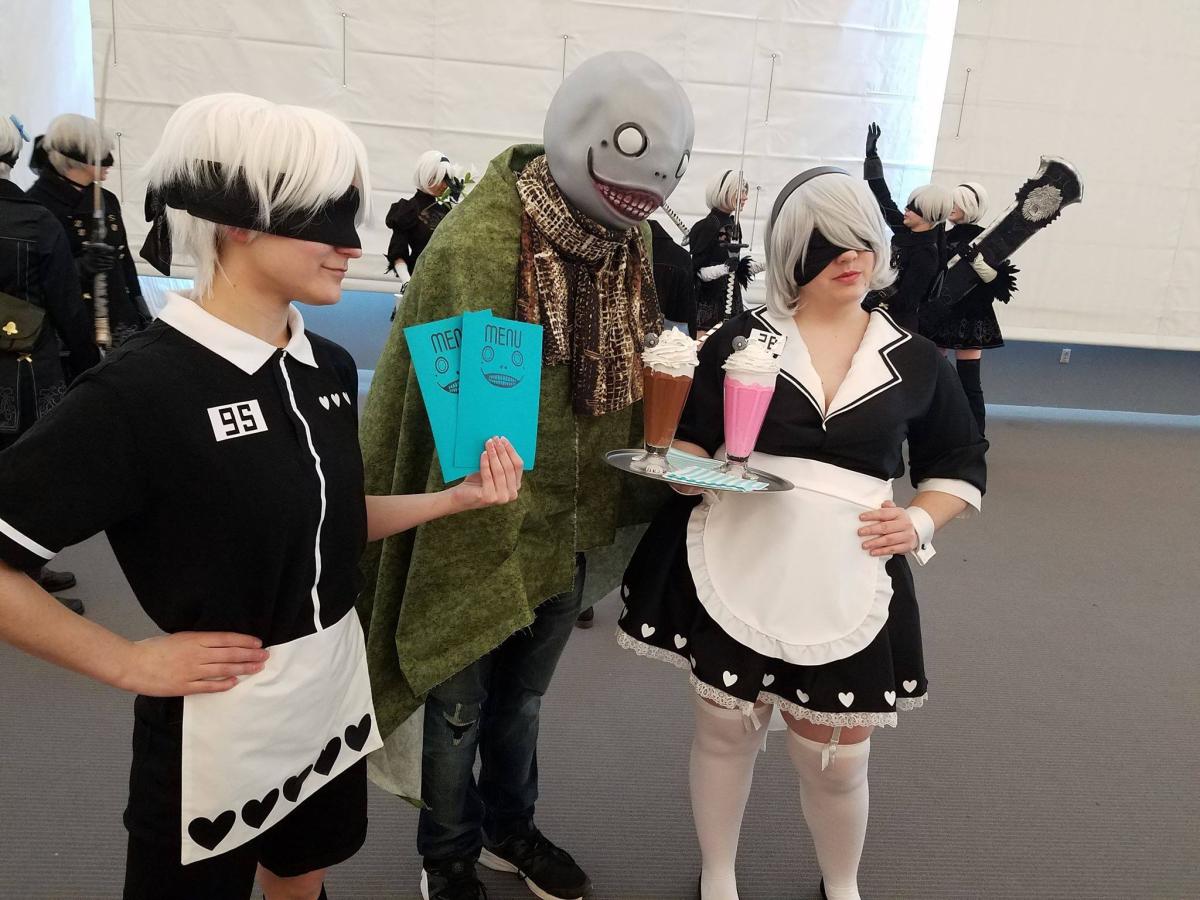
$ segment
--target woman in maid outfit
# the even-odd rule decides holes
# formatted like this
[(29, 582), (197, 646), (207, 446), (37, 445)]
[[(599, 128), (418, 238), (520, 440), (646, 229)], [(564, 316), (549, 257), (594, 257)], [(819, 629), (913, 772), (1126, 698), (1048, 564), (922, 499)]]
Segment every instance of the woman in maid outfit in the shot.
[[(751, 464), (793, 481), (795, 490), (768, 494), (712, 494), (671, 501), (651, 525), (629, 565), (623, 587), (626, 604), (618, 634), (621, 646), (691, 671), (696, 723), (689, 770), (693, 808), (703, 861), (700, 895), (704, 900), (736, 900), (735, 859), (741, 822), (771, 706), (779, 707), (789, 726), (788, 751), (799, 777), (801, 805), (816, 847), (827, 898), (858, 899), (857, 874), (868, 815), (867, 760), (873, 728), (897, 725), (897, 714), (923, 705), (928, 689), (913, 581), (905, 553), (926, 562), (935, 530), (982, 502), (987, 444), (979, 435), (954, 371), (932, 343), (899, 327), (885, 309), (862, 310), (864, 294), (889, 284), (888, 241), (879, 209), (867, 187), (842, 169), (821, 166), (794, 177), (775, 201), (767, 231), (767, 305), (736, 316), (710, 335), (702, 348), (675, 445), (702, 456), (720, 456), (724, 442), (722, 365), (735, 349), (761, 342), (779, 353), (780, 373)], [(907, 439), (916, 496), (907, 509), (893, 503), (892, 481), (903, 469), (902, 446)]]
[[(153, 225), (142, 255), (169, 275), (172, 242), (195, 262), (195, 291), (171, 296), (158, 320), (75, 381), (62, 403), (0, 457), (0, 638), (35, 655), (137, 695), (134, 708), (133, 758), (125, 820), (129, 835), (124, 894), (127, 900), (249, 898), (257, 876), (268, 900), (324, 898), (324, 870), (356, 853), (366, 833), (365, 754), (379, 747), (361, 627), (354, 609), (363, 544), (446, 514), (513, 500), (520, 486), (520, 460), (505, 441), (490, 441), (475, 477), (438, 495), (365, 497), (357, 432), (355, 363), (344, 349), (307, 331), (291, 300), (320, 307), (338, 302), (347, 262), (362, 255), (356, 229), (369, 188), (364, 147), (345, 125), (322, 112), (227, 93), (192, 100), (175, 111), (148, 166), (147, 210)], [(135, 643), (68, 612), (22, 573), (62, 549), (104, 530), (134, 594), (164, 635)]]
[(920, 308), (920, 332), (942, 349), (954, 349), (956, 369), (981, 433), (985, 430), (985, 406), (981, 380), (982, 350), (1003, 347), (1004, 341), (994, 308), (995, 301), (1008, 302), (1016, 288), (1015, 276), (1019, 270), (1008, 260), (988, 260), (970, 246), (985, 230), (978, 222), (987, 212), (988, 196), (982, 184), (969, 182), (954, 187), (954, 205), (948, 221), (952, 224), (946, 236), (948, 257), (962, 256), (971, 266), (978, 279), (977, 285), (951, 307), (935, 301)]

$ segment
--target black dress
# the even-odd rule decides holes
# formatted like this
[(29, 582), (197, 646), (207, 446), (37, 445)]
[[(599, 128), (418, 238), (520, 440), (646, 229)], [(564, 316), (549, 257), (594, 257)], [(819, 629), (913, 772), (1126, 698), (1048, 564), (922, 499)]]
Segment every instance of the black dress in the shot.
[[(114, 348), (147, 326), (151, 318), (141, 293), (134, 259), (129, 249), (119, 201), (113, 193), (101, 189), (104, 212), (103, 241), (115, 249), (117, 257), (115, 266), (108, 274), (107, 288), (110, 329)], [(82, 260), (84, 242), (92, 239), (93, 220), (93, 193), (91, 187), (84, 188), (58, 174), (53, 168), (45, 167), (27, 195), (44, 206), (58, 218), (66, 232), (71, 252), (78, 267)], [(92, 312), (92, 277), (80, 272), (82, 296), (88, 311)]]
[[(78, 374), (101, 360), (93, 339), (90, 320), (81, 300), (79, 277), (62, 227), (50, 212), (7, 179), (0, 179), (0, 291), (45, 310), (46, 316), (39, 340), (27, 354), (0, 351), (0, 448), (7, 447), (60, 401), (67, 388), (68, 372)], [(65, 368), (60, 347), (70, 352)]]
[(670, 500), (650, 526), (626, 570), (622, 591), (626, 606), (617, 635), (622, 646), (689, 670), (696, 692), (724, 706), (749, 712), (755, 703), (771, 703), (800, 718), (833, 726), (896, 725), (897, 711), (922, 706), (927, 692), (918, 609), (909, 565), (905, 557), (872, 557), (860, 547), (858, 514), (891, 498), (892, 479), (903, 472), (902, 444), (908, 440), (912, 482), (920, 489), (953, 493), (978, 509), (985, 484), (985, 441), (980, 436), (954, 370), (933, 344), (898, 327), (885, 310), (875, 310), (854, 362), (827, 411), (819, 378), (792, 318), (774, 317), (760, 307), (730, 320), (705, 342), (678, 435), (717, 456), (724, 441), (722, 367), (735, 336), (785, 335), (781, 373), (757, 445), (754, 464), (793, 480), (794, 491), (769, 494), (727, 494)]
[(692, 269), (691, 258), (687, 250), (675, 242), (659, 222), (651, 220), (653, 266), (655, 286), (661, 312), (667, 320), (688, 324), (690, 336), (697, 335), (697, 309), (695, 280)]
[[(699, 279), (700, 270), (709, 266), (729, 263), (729, 255), (726, 249), (729, 244), (741, 242), (742, 231), (733, 214), (713, 209), (707, 216), (696, 223), (689, 232), (689, 248), (697, 281), (697, 326), (700, 331), (709, 331), (727, 318), (728, 284), (733, 275), (728, 275), (706, 282)], [(732, 315), (736, 315), (743, 311), (742, 287), (734, 280)]]
[[(303, 815), (307, 798), (325, 790), (381, 742), (374, 721), (362, 633), (354, 607), (367, 522), (357, 425), (356, 368), (347, 351), (305, 330), (298, 310), (289, 310), (290, 341), (281, 350), (214, 318), (189, 299), (171, 295), (158, 320), (75, 381), (60, 406), (0, 457), (0, 559), (22, 570), (46, 563), (61, 549), (103, 531), (141, 607), (163, 632), (225, 631), (258, 636), (272, 652), (267, 671), (242, 678), (235, 691), (180, 699), (139, 696), (136, 702), (129, 803), (125, 815), (132, 850), (156, 844), (182, 864), (212, 859), (253, 841), (292, 814)], [(332, 864), (354, 853), (366, 829), (365, 802), (354, 816), (323, 823), (335, 836), (304, 835)], [(158, 897), (190, 896), (186, 866), (159, 887)], [(365, 799), (365, 768), (358, 767), (359, 791)]]
[(946, 260), (946, 228), (940, 223), (928, 231), (914, 232), (903, 224), (904, 213), (897, 206), (882, 174), (882, 167), (877, 158), (867, 158), (864, 168), (868, 183), (889, 226), (893, 231), (891, 265), (897, 272), (897, 279), (891, 287), (868, 295), (866, 306), (884, 304), (898, 324), (912, 332), (918, 331), (919, 309), (938, 294)]
[(385, 220), (387, 227), (392, 230), (392, 237), (387, 252), (388, 272), (394, 272), (398, 262), (403, 261), (411, 274), (420, 255), (430, 240), (435, 229), (449, 211), (449, 207), (438, 203), (437, 198), (419, 189), (413, 197), (400, 200), (391, 206)]
[[(995, 301), (1009, 302), (1015, 270), (1007, 260), (993, 266), (998, 272), (997, 278), (988, 284), (977, 278), (977, 286), (952, 306), (942, 306), (937, 300), (920, 308), (920, 333), (942, 348), (957, 349), (989, 349), (1003, 347), (1004, 341), (994, 308)], [(983, 231), (983, 227), (975, 224), (956, 225), (947, 231), (947, 253), (950, 258), (965, 253), (971, 244)]]

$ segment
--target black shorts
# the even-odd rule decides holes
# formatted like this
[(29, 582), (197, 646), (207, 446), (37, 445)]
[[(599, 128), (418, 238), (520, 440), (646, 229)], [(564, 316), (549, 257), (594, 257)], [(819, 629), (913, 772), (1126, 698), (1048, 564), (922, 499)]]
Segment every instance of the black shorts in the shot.
[(353, 856), (365, 841), (367, 825), (366, 761), (359, 761), (302, 802), (289, 815), (254, 840), (213, 858), (183, 866), (180, 861), (180, 826), (182, 702), (179, 698), (160, 699), (139, 696), (136, 701), (129, 803), (124, 817), (129, 836), (124, 894), (126, 900), (245, 900), (250, 897), (258, 863), (279, 877), (293, 877), (338, 864)]

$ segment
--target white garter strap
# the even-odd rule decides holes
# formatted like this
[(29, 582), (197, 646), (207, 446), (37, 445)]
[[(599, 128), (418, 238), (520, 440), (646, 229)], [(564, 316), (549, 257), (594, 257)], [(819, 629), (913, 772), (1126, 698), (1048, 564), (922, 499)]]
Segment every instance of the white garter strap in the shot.
[(822, 748), (821, 757), (821, 770), (822, 772), (834, 764), (843, 726), (834, 726), (832, 734), (829, 743)]

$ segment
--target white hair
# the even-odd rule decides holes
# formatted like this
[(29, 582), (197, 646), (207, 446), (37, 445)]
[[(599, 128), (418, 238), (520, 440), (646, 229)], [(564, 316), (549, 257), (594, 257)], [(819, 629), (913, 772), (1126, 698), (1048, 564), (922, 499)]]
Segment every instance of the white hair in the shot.
[[(324, 112), (305, 107), (282, 105), (248, 95), (229, 93), (198, 97), (180, 106), (169, 119), (158, 146), (147, 163), (145, 172), (150, 188), (171, 184), (209, 184), (213, 171), (210, 162), (220, 163), (220, 174), (227, 184), (243, 178), (256, 204), (263, 229), (269, 225), (273, 216), (317, 211), (327, 203), (343, 195), (352, 185), (358, 189), (361, 200), (355, 223), (361, 223), (369, 214), (370, 189), (366, 151), (361, 141), (343, 122)], [(219, 243), (229, 228), (172, 208), (166, 213), (174, 245), (194, 260), (196, 296), (206, 296), (219, 269)]]
[(982, 184), (975, 182), (968, 182), (956, 186), (953, 190), (954, 204), (960, 208), (964, 215), (963, 224), (977, 223), (986, 214), (988, 205), (988, 195)]
[(740, 192), (748, 189), (748, 185), (744, 177), (740, 176), (736, 170), (724, 170), (712, 178), (706, 188), (705, 199), (709, 209), (719, 209), (725, 212), (731, 212), (736, 209)]
[[(19, 154), (24, 142), (24, 138), (14, 122), (7, 115), (0, 119), (0, 157)], [(7, 177), (7, 169), (12, 168), (6, 164), (0, 163), (0, 177)]]
[(418, 189), (429, 193), (449, 177), (452, 171), (452, 166), (443, 153), (436, 150), (429, 150), (422, 154), (418, 159), (413, 178), (414, 184)]
[[(42, 140), (42, 147), (46, 152), (48, 161), (59, 174), (65, 177), (69, 171), (93, 168), (92, 160), (110, 155), (113, 150), (114, 136), (106, 131), (102, 134), (98, 123), (94, 118), (72, 113), (58, 115), (51, 121)], [(83, 157), (87, 162), (72, 157)]]
[(934, 184), (926, 184), (916, 188), (909, 194), (908, 205), (916, 209), (919, 215), (928, 222), (935, 224), (945, 221), (953, 210), (955, 200), (953, 191), (943, 186)]
[(802, 269), (811, 236), (815, 230), (834, 245), (852, 249), (863, 248), (864, 242), (874, 255), (874, 266), (868, 277), (868, 288), (875, 291), (894, 282), (895, 273), (890, 266), (890, 244), (887, 228), (877, 202), (864, 181), (842, 174), (825, 174), (802, 183), (785, 201), (776, 219), (767, 224), (765, 241), (767, 261), (767, 308), (778, 317), (795, 313), (799, 287), (794, 274), (798, 264)]

